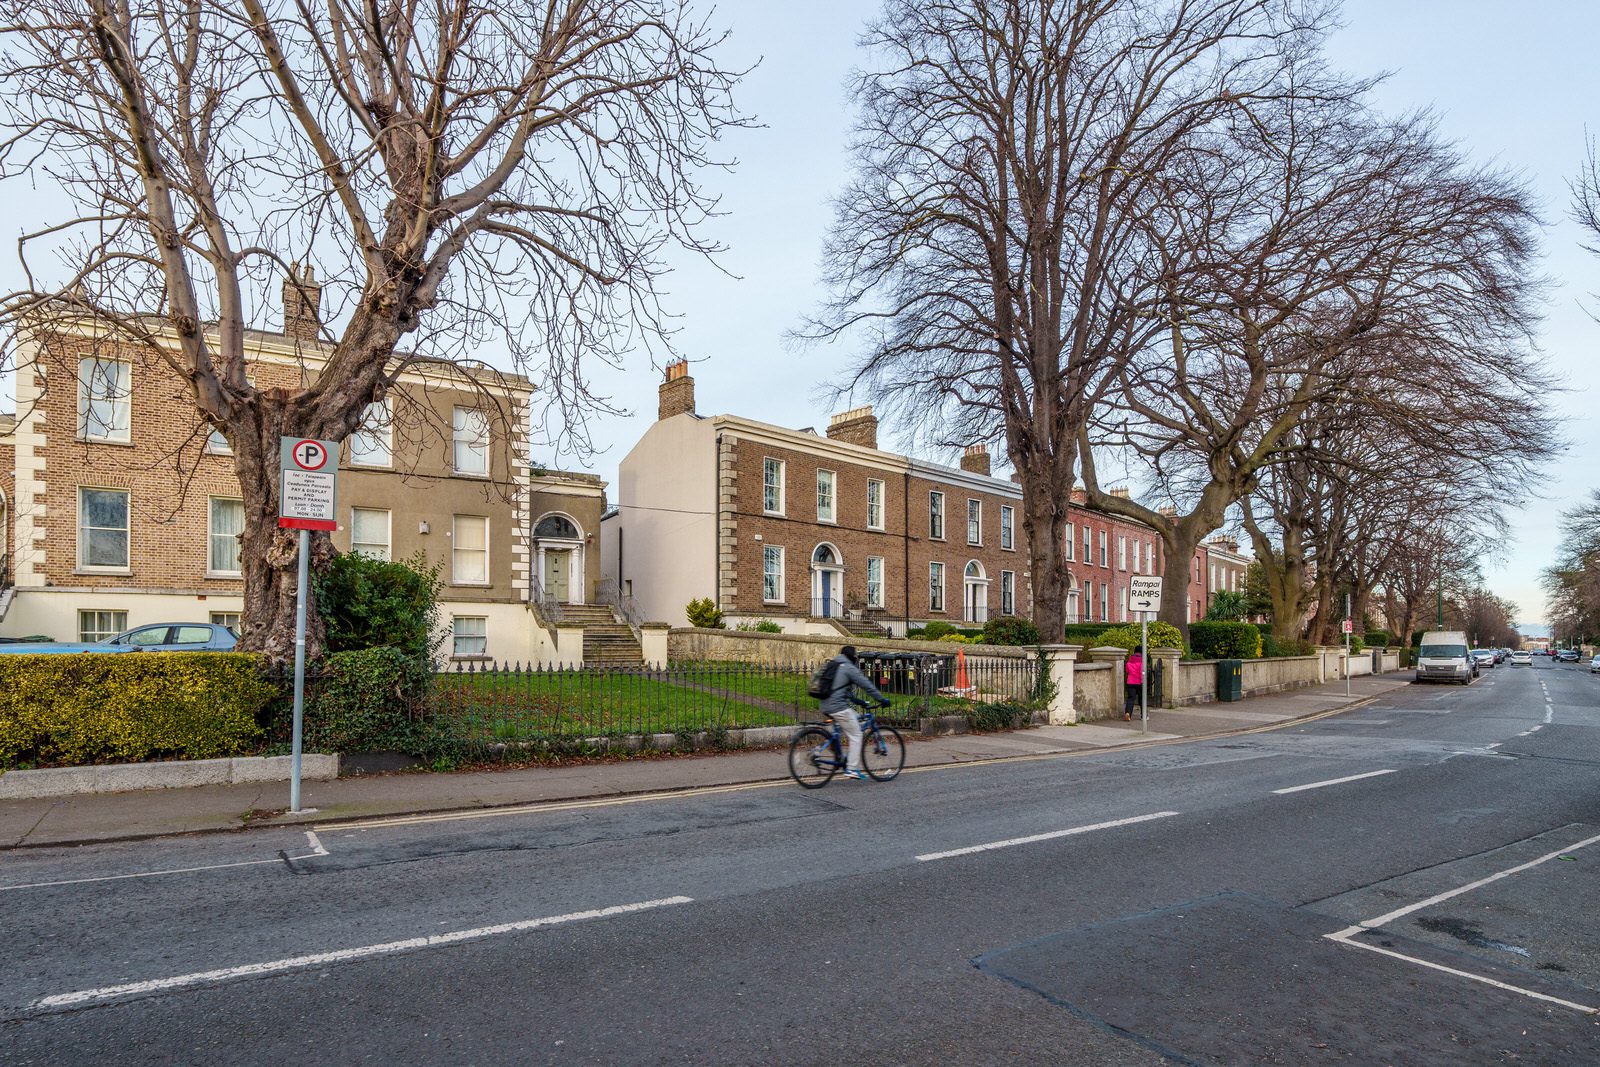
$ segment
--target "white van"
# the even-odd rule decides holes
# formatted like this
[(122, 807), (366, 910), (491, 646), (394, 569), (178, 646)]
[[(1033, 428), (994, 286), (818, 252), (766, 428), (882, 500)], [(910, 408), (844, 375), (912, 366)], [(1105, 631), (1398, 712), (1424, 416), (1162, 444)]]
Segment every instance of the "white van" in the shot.
[(1470, 684), (1475, 672), (1465, 633), (1456, 631), (1436, 631), (1423, 634), (1418, 654), (1415, 680), (1419, 682), (1428, 681), (1451, 681), (1466, 685)]

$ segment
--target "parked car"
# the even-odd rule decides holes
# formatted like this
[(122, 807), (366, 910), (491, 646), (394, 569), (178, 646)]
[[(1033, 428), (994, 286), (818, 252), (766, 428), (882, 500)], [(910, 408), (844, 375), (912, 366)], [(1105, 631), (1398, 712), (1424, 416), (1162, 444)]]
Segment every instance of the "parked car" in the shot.
[(1579, 651), (1575, 649), (1566, 649), (1558, 651), (1557, 656), (1558, 660), (1565, 662), (1578, 662), (1580, 655)]
[(1589, 668), (1590, 673), (1600, 673), (1600, 654), (1598, 654), (1592, 658)]
[(1511, 666), (1531, 666), (1532, 656), (1530, 652), (1523, 650), (1516, 650), (1511, 655)]
[(1467, 686), (1478, 673), (1476, 658), (1469, 654), (1466, 633), (1457, 631), (1436, 631), (1425, 633), (1422, 637), (1418, 651), (1415, 680), (1419, 682), (1428, 681), (1452, 681)]
[(1493, 667), (1497, 665), (1499, 661), (1496, 651), (1492, 649), (1483, 648), (1473, 650), (1472, 655), (1479, 667)]
[(164, 623), (137, 627), (101, 642), (49, 642), (0, 644), (0, 654), (39, 654), (87, 652), (112, 653), (147, 651), (228, 651), (235, 646), (238, 637), (229, 627), (210, 623)]

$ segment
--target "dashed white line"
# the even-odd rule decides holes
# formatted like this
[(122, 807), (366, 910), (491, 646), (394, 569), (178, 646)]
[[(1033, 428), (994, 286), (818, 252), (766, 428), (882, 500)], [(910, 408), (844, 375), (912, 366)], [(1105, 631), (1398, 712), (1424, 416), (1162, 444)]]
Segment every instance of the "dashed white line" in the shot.
[(1385, 769), (1365, 773), (1275, 790), (1272, 791), (1275, 796), (1331, 786), (1392, 773), (1396, 773), (1396, 769)]
[[(0, 891), (6, 891), (41, 888), (173, 875), (283, 863), (283, 857), (276, 858), (140, 872), (8, 885), (0, 885)], [(301, 859), (330, 855), (313, 831), (304, 831), (313, 851), (303, 856), (288, 857), (294, 859)]]
[(441, 934), (175, 976), (53, 995), (36, 1000), (31, 1007), (44, 1010), (65, 1008), (93, 1002), (271, 974), (443, 946), (568, 923), (632, 913), (692, 902), (686, 895), (532, 919)]
[(1164, 811), (1144, 815), (1027, 836), (982, 844), (946, 851), (917, 855), (916, 861), (926, 862), (1056, 839), (1106, 829), (1135, 824), (1178, 815), (1177, 811)]

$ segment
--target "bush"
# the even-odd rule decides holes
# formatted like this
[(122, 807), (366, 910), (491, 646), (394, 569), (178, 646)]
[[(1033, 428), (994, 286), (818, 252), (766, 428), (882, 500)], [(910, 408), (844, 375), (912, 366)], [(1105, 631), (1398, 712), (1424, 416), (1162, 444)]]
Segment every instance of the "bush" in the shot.
[(698, 628), (720, 629), (724, 627), (723, 614), (709, 597), (690, 601), (686, 607), (687, 618), (691, 625)]
[(423, 708), (432, 674), (426, 665), (398, 648), (379, 648), (332, 653), (326, 658), (322, 675), (307, 698), (304, 725), (306, 750), (331, 752), (396, 751), (420, 756), (427, 747), (430, 734)]
[(767, 619), (762, 619), (751, 622), (740, 623), (735, 627), (737, 631), (769, 633), (783, 633), (782, 625)]
[(1099, 645), (1099, 635), (1110, 627), (1105, 623), (1074, 623), (1064, 626), (1064, 643), (1082, 645), (1086, 647), (1094, 647)]
[(1029, 619), (1012, 616), (999, 616), (988, 621), (983, 629), (983, 639), (987, 644), (1012, 646), (1036, 646), (1041, 642), (1037, 626)]
[(940, 620), (936, 620), (926, 624), (922, 631), (922, 637), (927, 640), (938, 640), (955, 632), (955, 627), (950, 623)]
[(445, 637), (439, 626), (438, 597), (442, 587), (439, 564), (429, 566), (421, 553), (401, 562), (380, 561), (354, 552), (336, 556), (329, 570), (313, 579), (319, 612), (325, 625), (328, 651), (335, 653), (382, 647), (395, 648), (421, 662), (431, 662)]
[[(1139, 646), (1141, 639), (1141, 627), (1137, 624), (1126, 624), (1105, 630), (1100, 634), (1095, 647), (1117, 647), (1131, 652)], [(1170, 624), (1162, 622), (1151, 622), (1148, 627), (1150, 648), (1168, 648), (1184, 650), (1184, 643), (1180, 631)]]
[(1226, 590), (1216, 590), (1211, 593), (1207, 611), (1204, 617), (1205, 621), (1241, 621), (1248, 613), (1248, 602), (1244, 593)]
[(1013, 701), (999, 701), (975, 705), (964, 712), (971, 731), (1007, 730), (1028, 726), (1032, 721), (1033, 711), (1027, 705)]
[(1202, 621), (1190, 624), (1190, 641), (1195, 657), (1202, 659), (1235, 659), (1258, 658), (1262, 655), (1262, 633), (1255, 625), (1241, 622), (1211, 621)]
[(1365, 645), (1370, 647), (1385, 648), (1391, 644), (1392, 636), (1385, 630), (1370, 630), (1365, 633), (1364, 638)]
[(258, 657), (245, 653), (84, 654), (0, 655), (0, 768), (28, 765), (72, 765), (164, 759), (204, 759), (248, 753), (262, 735), (256, 718), (277, 692), (261, 677)]
[(961, 633), (952, 631), (952, 632), (941, 635), (936, 640), (947, 643), (965, 644), (980, 643), (978, 640)]

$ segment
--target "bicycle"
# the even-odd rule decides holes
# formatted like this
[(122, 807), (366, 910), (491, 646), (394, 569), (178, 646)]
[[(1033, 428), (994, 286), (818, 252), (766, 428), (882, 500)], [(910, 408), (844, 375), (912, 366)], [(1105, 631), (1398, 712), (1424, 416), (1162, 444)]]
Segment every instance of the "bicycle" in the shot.
[[(834, 721), (831, 729), (815, 724), (799, 728), (790, 741), (788, 763), (790, 774), (801, 787), (809, 789), (822, 788), (837, 773), (846, 768), (841, 727)], [(900, 773), (905, 761), (905, 745), (900, 733), (892, 727), (879, 725), (874, 712), (869, 710), (859, 716), (863, 735), (862, 768), (874, 781), (890, 781)]]

